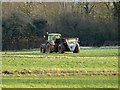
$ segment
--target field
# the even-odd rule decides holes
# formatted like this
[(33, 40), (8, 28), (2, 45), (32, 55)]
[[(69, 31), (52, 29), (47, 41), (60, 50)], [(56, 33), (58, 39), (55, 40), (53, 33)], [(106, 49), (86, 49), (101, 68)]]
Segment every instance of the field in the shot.
[(16, 51), (18, 52), (13, 51), (5, 52), (1, 52), (2, 54), (2, 87), (5, 88), (27, 88), (25, 87), (32, 88), (118, 88), (118, 49), (105, 49), (96, 48), (92, 49), (81, 49), (80, 53), (79, 54), (75, 54), (67, 52), (64, 54), (55, 53), (49, 54), (41, 54), (38, 50), (22, 51)]

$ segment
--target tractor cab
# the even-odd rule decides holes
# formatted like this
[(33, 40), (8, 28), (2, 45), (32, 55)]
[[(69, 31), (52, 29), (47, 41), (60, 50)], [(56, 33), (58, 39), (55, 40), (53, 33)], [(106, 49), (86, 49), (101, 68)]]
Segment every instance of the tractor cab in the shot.
[(57, 33), (50, 33), (49, 35), (48, 33), (48, 38), (47, 39), (49, 42), (54, 41), (57, 39), (60, 39), (61, 38), (61, 34)]

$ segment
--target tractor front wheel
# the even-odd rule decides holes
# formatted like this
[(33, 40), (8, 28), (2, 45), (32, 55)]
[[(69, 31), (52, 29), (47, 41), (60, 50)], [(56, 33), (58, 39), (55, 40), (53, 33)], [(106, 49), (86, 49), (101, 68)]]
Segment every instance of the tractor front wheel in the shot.
[(41, 53), (45, 53), (45, 45), (41, 45), (40, 50)]

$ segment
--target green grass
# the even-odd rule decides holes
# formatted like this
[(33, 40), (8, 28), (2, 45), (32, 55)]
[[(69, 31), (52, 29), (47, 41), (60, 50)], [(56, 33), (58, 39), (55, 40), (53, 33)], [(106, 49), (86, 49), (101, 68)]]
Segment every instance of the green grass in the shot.
[(55, 77), (51, 76), (53, 77), (43, 76), (39, 77), (37, 76), (25, 77), (27, 76), (18, 77), (8, 76), (4, 76), (3, 79), (3, 87), (9, 88), (13, 87), (11, 88), (118, 88), (118, 77), (116, 76), (106, 76), (108, 77), (104, 76), (75, 76), (77, 77), (70, 76), (62, 77), (64, 76), (59, 77), (53, 76)]
[(99, 69), (107, 68), (111, 68), (115, 69), (116, 68), (117, 70), (118, 66), (118, 61), (117, 57), (105, 57), (99, 58), (101, 57), (97, 58), (98, 57), (90, 58), (20, 58), (16, 57), (18, 58), (13, 58), (3, 57), (3, 63), (2, 61), (3, 66), (3, 70), (16, 70), (29, 69), (33, 70), (40, 69), (55, 68), (71, 69), (76, 69), (85, 68), (83, 69), (92, 68), (97, 68), (95, 69), (101, 68)]
[[(42, 70), (42, 69), (46, 70), (58, 68), (58, 69), (69, 70), (80, 70), (78, 69), (90, 70), (94, 71), (99, 70), (117, 70), (118, 68), (118, 49), (82, 49), (79, 54), (75, 54), (67, 52), (64, 54), (55, 53), (49, 54), (42, 54), (38, 52), (40, 51), (30, 51), (6, 52), (1, 52), (3, 56), (2, 61), (2, 69), (5, 70), (21, 70), (25, 69), (30, 70)], [(58, 88), (100, 88), (117, 88), (118, 86), (117, 81), (118, 83), (118, 76), (106, 75), (108, 76), (103, 75), (97, 76), (88, 76), (90, 75), (82, 76), (76, 75), (71, 76), (67, 75), (63, 76), (57, 76), (37, 75), (33, 76), (33, 74), (31, 75), (20, 75), (14, 74), (16, 75), (3, 75), (3, 85), (2, 87), (6, 88), (10, 87), (15, 88), (23, 88), (27, 87), (34, 88)]]
[[(118, 56), (118, 49), (102, 49), (96, 48), (98, 49), (82, 49), (80, 50), (80, 54), (68, 53), (67, 51), (65, 54), (61, 54), (57, 53), (57, 56), (67, 56), (65, 55), (69, 56), (78, 57), (76, 56), (85, 57), (103, 57), (114, 56)], [(14, 52), (10, 51), (6, 52), (8, 51), (4, 52), (2, 52), (2, 55), (36, 55), (51, 56), (56, 56), (56, 53), (48, 54), (43, 54), (38, 51), (39, 50), (33, 51), (28, 51), (30, 50), (26, 51), (19, 51), (15, 52), (14, 50)]]

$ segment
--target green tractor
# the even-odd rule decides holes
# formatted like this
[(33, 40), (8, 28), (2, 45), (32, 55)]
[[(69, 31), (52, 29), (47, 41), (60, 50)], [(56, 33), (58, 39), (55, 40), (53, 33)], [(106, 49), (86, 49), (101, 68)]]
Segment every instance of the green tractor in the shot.
[[(55, 52), (64, 53), (66, 51), (70, 51), (74, 53), (79, 53), (80, 49), (79, 43), (78, 42), (78, 38), (62, 38), (61, 34), (57, 33), (49, 33), (51, 34), (48, 34), (47, 33), (47, 38), (46, 38), (47, 40), (45, 44), (41, 44), (40, 48), (40, 52), (45, 53), (50, 53)], [(46, 37), (46, 36), (43, 36), (45, 37)]]

